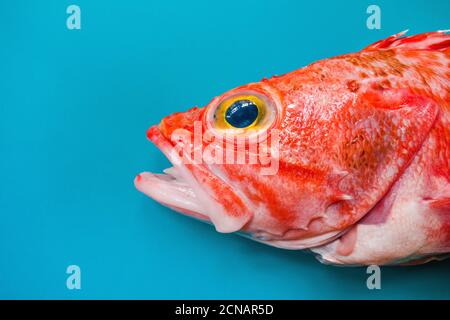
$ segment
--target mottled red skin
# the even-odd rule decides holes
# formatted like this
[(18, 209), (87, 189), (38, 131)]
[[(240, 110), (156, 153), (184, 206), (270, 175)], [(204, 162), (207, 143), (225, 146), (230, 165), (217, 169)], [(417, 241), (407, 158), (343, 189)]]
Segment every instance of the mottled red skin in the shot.
[[(425, 179), (438, 176), (450, 181), (450, 128), (449, 66), (450, 60), (449, 35), (431, 33), (400, 39), (392, 37), (374, 44), (363, 51), (320, 61), (299, 70), (246, 85), (227, 92), (223, 96), (249, 89), (267, 93), (269, 87), (272, 99), (279, 101), (281, 108), (275, 128), (280, 130), (280, 154), (278, 175), (260, 176), (260, 165), (243, 165), (227, 164), (215, 166), (231, 184), (211, 173), (206, 165), (188, 165), (195, 178), (208, 189), (211, 196), (224, 207), (230, 216), (244, 218), (243, 230), (256, 234), (262, 232), (268, 239), (302, 239), (333, 231), (344, 231), (362, 218), (381, 200), (414, 160)], [(174, 129), (183, 128), (193, 133), (193, 121), (203, 121), (206, 130), (206, 112), (220, 100), (222, 96), (215, 99), (206, 107), (173, 114), (163, 119), (158, 127), (152, 127), (148, 132), (149, 139), (155, 141), (164, 137), (169, 140)], [(430, 185), (429, 194), (421, 196), (435, 206), (442, 222), (438, 228), (430, 228), (430, 237), (438, 238), (444, 247), (450, 245), (450, 207), (448, 198), (436, 198), (434, 186)], [(440, 41), (423, 44), (430, 37), (440, 37)], [(262, 205), (264, 217), (253, 215)], [(423, 148), (430, 141), (434, 142), (432, 146)]]

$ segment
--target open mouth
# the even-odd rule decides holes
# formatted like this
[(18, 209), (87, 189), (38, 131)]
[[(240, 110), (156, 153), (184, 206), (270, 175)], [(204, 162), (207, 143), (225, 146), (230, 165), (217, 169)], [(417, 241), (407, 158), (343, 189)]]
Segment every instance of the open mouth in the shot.
[(218, 232), (230, 233), (240, 230), (251, 220), (252, 214), (248, 209), (245, 204), (233, 190), (231, 186), (213, 173), (203, 165), (195, 163), (188, 158), (183, 157), (161, 131), (158, 126), (152, 126), (147, 133), (148, 137), (164, 154), (172, 164), (171, 168), (164, 170), (164, 174), (158, 174), (145, 172), (138, 175), (135, 179), (135, 185), (137, 189), (158, 202), (179, 212), (212, 224)]
[(209, 219), (205, 209), (205, 206), (201, 204), (199, 197), (202, 193), (197, 183), (183, 163), (179, 156), (172, 151), (173, 147), (169, 141), (164, 137), (158, 128), (155, 126), (150, 128), (147, 134), (148, 138), (164, 153), (173, 166), (163, 171), (164, 173), (159, 174), (144, 172), (136, 176), (134, 181), (136, 188), (156, 201), (179, 212), (204, 221), (208, 221)]

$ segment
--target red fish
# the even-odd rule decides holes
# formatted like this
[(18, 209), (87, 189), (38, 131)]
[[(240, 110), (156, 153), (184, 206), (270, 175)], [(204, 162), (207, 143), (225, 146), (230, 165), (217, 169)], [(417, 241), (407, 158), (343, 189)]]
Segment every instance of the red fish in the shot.
[(219, 232), (240, 232), (255, 240), (277, 247), (291, 249), (311, 249), (324, 263), (350, 265), (416, 264), (443, 258), (450, 254), (450, 38), (444, 30), (405, 37), (401, 33), (377, 42), (358, 52), (319, 61), (290, 73), (235, 88), (215, 98), (207, 106), (169, 115), (148, 130), (147, 137), (173, 162), (173, 167), (165, 170), (166, 174), (141, 173), (134, 179), (137, 189), (164, 205), (184, 214), (212, 223)]

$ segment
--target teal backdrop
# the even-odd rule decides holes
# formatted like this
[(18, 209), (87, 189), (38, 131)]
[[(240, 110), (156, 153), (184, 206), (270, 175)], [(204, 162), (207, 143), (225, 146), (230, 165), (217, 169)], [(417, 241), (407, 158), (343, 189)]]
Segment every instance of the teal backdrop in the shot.
[[(334, 267), (321, 264), (308, 254), (271, 248), (232, 234), (219, 234), (210, 226), (180, 215), (158, 204), (134, 189), (133, 176), (142, 171), (160, 171), (170, 164), (146, 138), (146, 129), (166, 115), (208, 102), (213, 97), (233, 87), (297, 69), (319, 59), (358, 50), (377, 40), (406, 29), (412, 34), (450, 28), (450, 1), (283, 1), (250, 1), (238, 0), (216, 1), (118, 1), (57, 0), (51, 1), (0, 1), (0, 298), (61, 299), (249, 298), (262, 299), (299, 299), (450, 298), (450, 261), (414, 267), (382, 267), (382, 290), (368, 290), (366, 269)], [(366, 26), (367, 8), (371, 3), (381, 7), (381, 30), (369, 30)], [(81, 269), (81, 290), (67, 290), (66, 267), (77, 264)], [(76, 3), (81, 9), (81, 30), (68, 30), (66, 7)]]

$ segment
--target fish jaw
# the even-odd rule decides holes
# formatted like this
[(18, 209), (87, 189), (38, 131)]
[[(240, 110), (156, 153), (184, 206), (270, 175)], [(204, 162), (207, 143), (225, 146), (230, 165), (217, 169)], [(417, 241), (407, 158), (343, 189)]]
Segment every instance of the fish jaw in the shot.
[(167, 157), (174, 166), (165, 170), (165, 174), (157, 174), (146, 172), (140, 173), (134, 180), (135, 187), (140, 191), (158, 202), (176, 211), (199, 219), (203, 221), (209, 221), (208, 217), (203, 206), (199, 202), (190, 182), (192, 178), (176, 155), (177, 154), (171, 152), (172, 146), (170, 142), (164, 138), (157, 127), (151, 127), (148, 132), (148, 137)]
[[(204, 221), (209, 221), (208, 217), (203, 208), (199, 203), (195, 194), (195, 193), (190, 185), (181, 179), (175, 177), (171, 174), (155, 174), (147, 172), (144, 172), (136, 176), (134, 183), (138, 190), (162, 204), (176, 211), (198, 219)], [(170, 168), (173, 173), (174, 168)]]
[(243, 202), (233, 191), (231, 187), (214, 175), (203, 164), (198, 164), (183, 157), (158, 126), (153, 126), (147, 131), (147, 136), (163, 153), (174, 166), (165, 170), (165, 174), (158, 174), (143, 172), (136, 177), (134, 182), (137, 189), (156, 201), (178, 212), (203, 221), (212, 223), (218, 232), (228, 233), (241, 230), (250, 219), (251, 215)]

